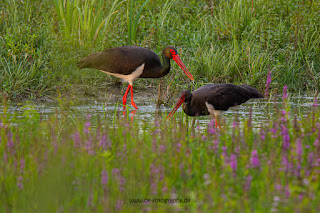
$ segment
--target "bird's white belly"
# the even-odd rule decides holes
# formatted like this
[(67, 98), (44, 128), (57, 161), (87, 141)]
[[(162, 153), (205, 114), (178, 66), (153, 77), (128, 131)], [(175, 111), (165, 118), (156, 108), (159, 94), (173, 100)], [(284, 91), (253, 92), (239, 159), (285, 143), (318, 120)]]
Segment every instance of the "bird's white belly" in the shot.
[(212, 115), (214, 115), (216, 117), (223, 113), (223, 111), (221, 110), (215, 110), (214, 106), (213, 105), (208, 103), (209, 102), (205, 102), (206, 105), (209, 113)]
[(143, 72), (145, 64), (144, 62), (143, 64), (136, 68), (132, 73), (128, 75), (124, 75), (116, 73), (113, 73), (102, 70), (99, 71), (101, 71), (108, 74), (112, 75), (118, 78), (120, 78), (124, 81), (128, 82), (131, 86), (132, 85), (134, 80), (140, 76)]

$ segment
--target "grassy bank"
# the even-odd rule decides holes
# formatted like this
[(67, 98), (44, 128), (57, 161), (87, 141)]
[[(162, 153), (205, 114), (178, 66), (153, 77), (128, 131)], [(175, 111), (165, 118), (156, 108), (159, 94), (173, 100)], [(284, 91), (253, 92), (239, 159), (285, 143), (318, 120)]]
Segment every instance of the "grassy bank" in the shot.
[(251, 116), (244, 120), (239, 120), (236, 113), (233, 120), (225, 122), (221, 131), (215, 129), (213, 121), (203, 128), (193, 127), (183, 113), (177, 113), (169, 122), (164, 115), (156, 116), (153, 121), (146, 121), (138, 117), (130, 118), (117, 111), (107, 117), (89, 113), (85, 116), (78, 116), (68, 101), (64, 100), (49, 117), (39, 112), (31, 105), (24, 105), (22, 116), (6, 111), (8, 104), (3, 101), (4, 113), (0, 115), (0, 175), (0, 212), (58, 212), (170, 212), (174, 211), (191, 212), (273, 212), (319, 212), (319, 170), (320, 112), (316, 101), (310, 110), (299, 110), (291, 108), (285, 96), (273, 109), (267, 104), (265, 108), (266, 112), (275, 112), (266, 115), (266, 121), (257, 127), (253, 125)]
[[(162, 0), (150, 1), (146, 0), (132, 1), (78, 1), (47, 0), (27, 1), (6, 0), (1, 3), (0, 24), (0, 76), (1, 93), (13, 98), (38, 97), (46, 95), (55, 96), (58, 90), (67, 95), (76, 88), (79, 94), (93, 94), (105, 88), (114, 86), (115, 79), (95, 70), (77, 70), (74, 64), (82, 57), (90, 53), (112, 47), (132, 44), (147, 47), (158, 53), (167, 45), (175, 45), (179, 49), (181, 57), (199, 84), (210, 82), (227, 82), (249, 84), (263, 90), (268, 70), (272, 70), (274, 78), (271, 87), (275, 89), (287, 84), (291, 91), (312, 91), (319, 88), (320, 48), (320, 18), (318, 1), (261, 1), (240, 0), (224, 1), (187, 1), (182, 0), (168, 1)], [(165, 87), (170, 84), (170, 92), (178, 91), (191, 84), (174, 65), (172, 72), (161, 83)], [(158, 86), (159, 80), (140, 80), (136, 84), (143, 88), (147, 85)]]

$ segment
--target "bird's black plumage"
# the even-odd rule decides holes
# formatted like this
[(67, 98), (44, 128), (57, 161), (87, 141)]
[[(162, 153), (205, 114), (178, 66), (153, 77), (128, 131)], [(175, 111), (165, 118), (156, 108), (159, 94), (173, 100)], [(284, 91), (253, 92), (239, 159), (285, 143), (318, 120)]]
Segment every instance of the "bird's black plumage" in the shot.
[[(144, 63), (145, 64), (143, 73), (138, 78), (153, 78), (162, 77), (170, 71), (170, 58), (163, 57), (164, 61), (164, 65), (167, 65), (166, 73), (160, 73), (163, 68), (164, 68), (161, 64), (159, 56), (154, 52), (148, 49), (142, 47), (136, 46), (123, 46), (121, 47), (117, 47), (111, 48), (101, 52), (94, 53), (80, 60), (77, 66), (80, 68), (93, 68), (109, 72), (118, 74), (127, 75), (131, 74), (135, 69)], [(167, 47), (175, 48), (171, 46)]]
[(263, 98), (263, 96), (254, 88), (250, 86), (246, 85), (222, 84), (209, 84), (199, 88), (192, 93), (188, 90), (185, 90), (180, 93), (180, 95), (185, 97), (183, 108), (184, 111), (187, 115), (192, 116), (206, 115), (210, 114), (207, 107), (206, 102), (214, 107), (215, 110), (223, 111), (227, 111), (231, 107), (239, 105), (247, 101), (252, 98)]

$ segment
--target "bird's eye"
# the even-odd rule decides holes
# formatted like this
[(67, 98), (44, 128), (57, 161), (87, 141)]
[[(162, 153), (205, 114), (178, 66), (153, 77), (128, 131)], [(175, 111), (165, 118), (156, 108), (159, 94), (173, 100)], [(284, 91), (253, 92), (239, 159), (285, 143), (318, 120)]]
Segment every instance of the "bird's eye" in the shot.
[(170, 51), (172, 55), (176, 55), (176, 52), (175, 51), (171, 49)]

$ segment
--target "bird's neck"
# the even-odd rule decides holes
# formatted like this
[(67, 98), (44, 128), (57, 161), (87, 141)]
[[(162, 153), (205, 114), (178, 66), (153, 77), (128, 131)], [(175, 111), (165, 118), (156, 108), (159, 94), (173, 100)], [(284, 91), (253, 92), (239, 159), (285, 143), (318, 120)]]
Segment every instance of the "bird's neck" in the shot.
[(160, 69), (160, 73), (161, 77), (167, 75), (169, 73), (170, 69), (170, 59), (167, 57), (166, 57), (164, 53), (162, 53), (163, 65), (161, 71)]
[(183, 110), (186, 114), (190, 116), (194, 116), (196, 114), (192, 111), (191, 104), (191, 100), (189, 101), (187, 101), (183, 103)]

